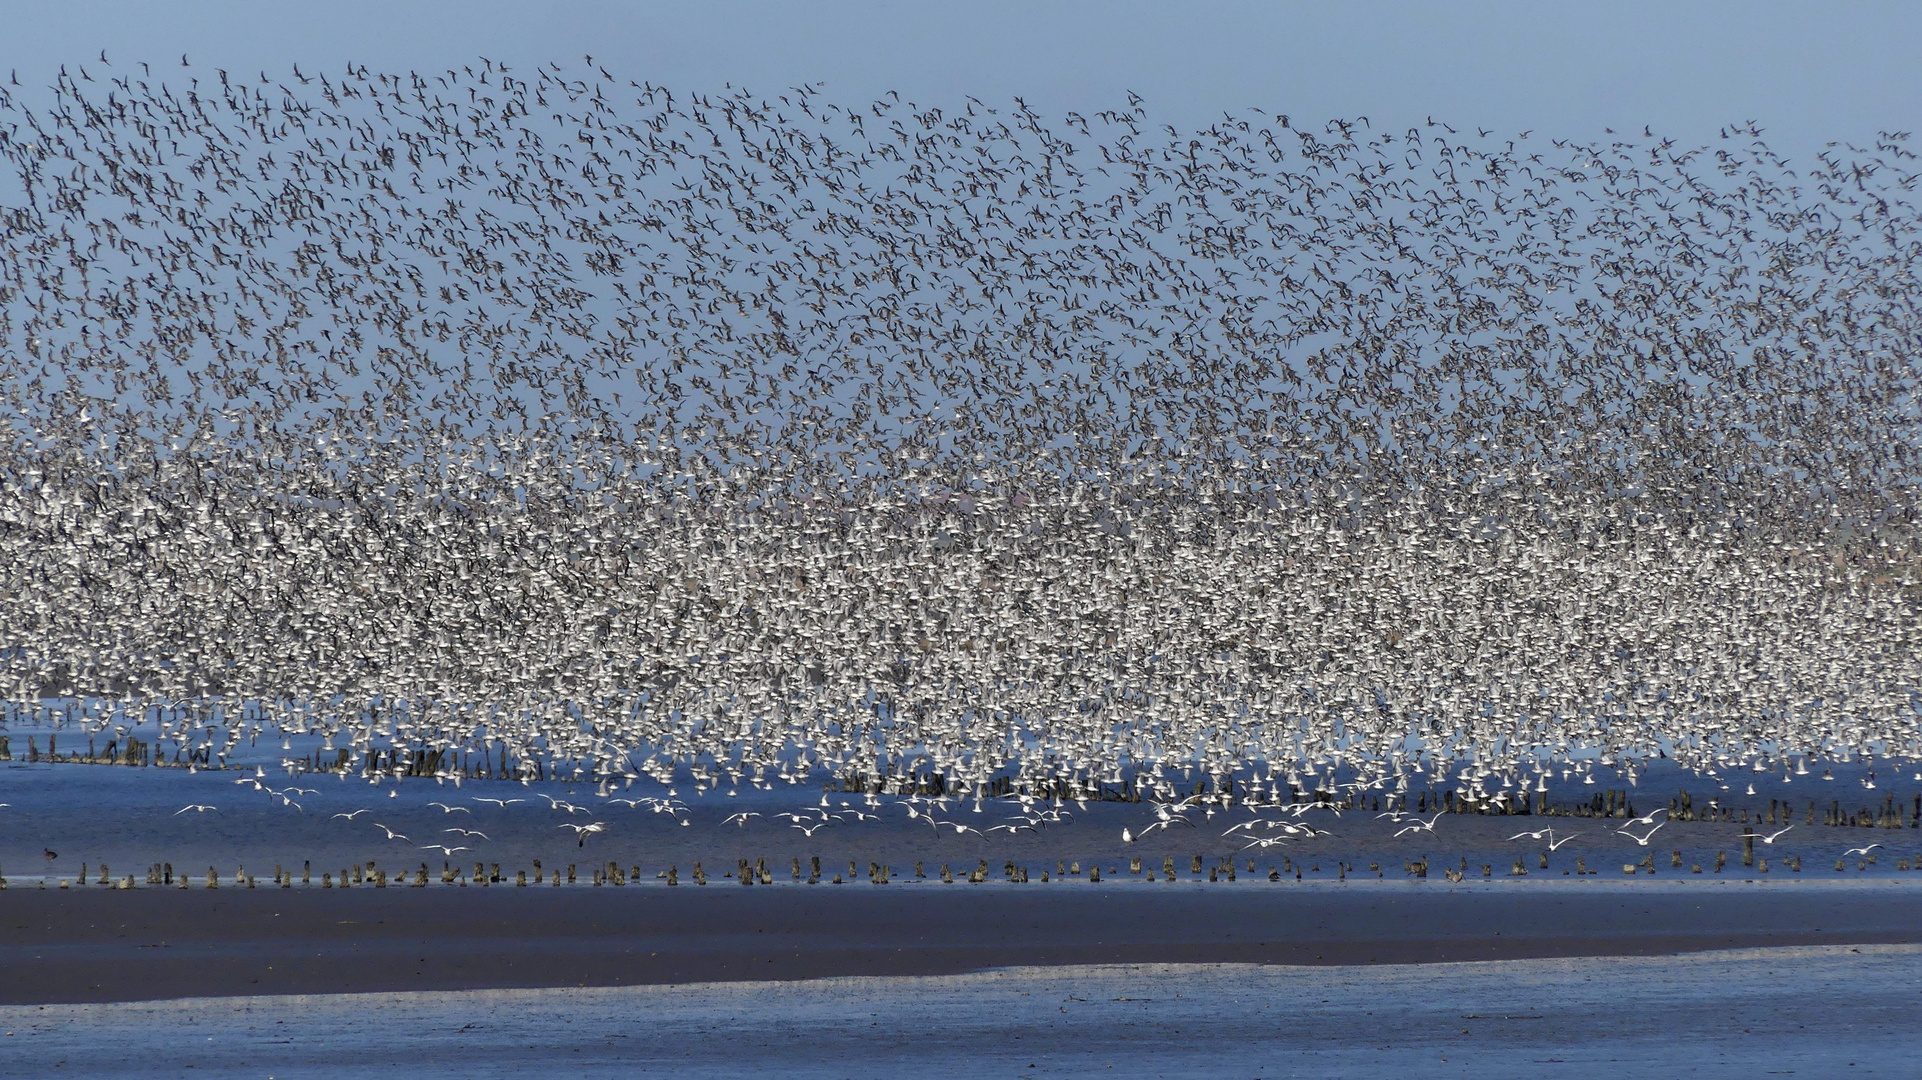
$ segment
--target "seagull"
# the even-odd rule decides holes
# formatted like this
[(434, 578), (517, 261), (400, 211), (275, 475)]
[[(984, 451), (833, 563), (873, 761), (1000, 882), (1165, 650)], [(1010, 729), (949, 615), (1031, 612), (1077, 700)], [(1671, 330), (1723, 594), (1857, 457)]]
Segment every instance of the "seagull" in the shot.
[(348, 813), (336, 813), (329, 819), (345, 819), (352, 820), (359, 815), (370, 812), (368, 808), (364, 808)]
[(1861, 855), (1865, 856), (1884, 845), (1877, 843), (1862, 847), (1849, 849), (1842, 854), (1844, 858), (1854, 855)]
[(1393, 837), (1398, 838), (1407, 833), (1425, 831), (1433, 833), (1435, 825), (1445, 811), (1433, 815), (1426, 823), (1416, 818), (1417, 824), (1408, 826), (1395, 833)]
[(1755, 839), (1765, 844), (1773, 844), (1777, 838), (1794, 828), (1792, 824), (1772, 834), (1767, 835), (1755, 834)]
[(471, 809), (466, 807), (455, 807), (439, 802), (431, 802), (426, 805), (441, 808), (446, 815), (457, 812), (468, 813), (471, 815)]
[(1284, 835), (1284, 836), (1261, 838), (1251, 838), (1250, 843), (1243, 845), (1242, 850), (1259, 847), (1264, 849), (1291, 842), (1293, 837)]
[(579, 825), (568, 823), (561, 824), (558, 828), (575, 830), (577, 835), (577, 846), (584, 846), (585, 840), (588, 836), (606, 831), (605, 823), (595, 822), (587, 825)]
[(411, 842), (411, 838), (398, 833), (386, 826), (380, 823), (373, 823), (376, 827), (381, 829), (385, 833), (388, 840), (401, 840)]
[(1548, 840), (1548, 849), (1554, 851), (1580, 833), (1570, 834), (1559, 839), (1555, 838), (1553, 827), (1535, 831), (1519, 833), (1506, 839), (1512, 841), (1526, 837), (1539, 840), (1546, 836)]
[(213, 811), (218, 812), (216, 806), (201, 804), (190, 804), (176, 811), (174, 816), (178, 816), (190, 811), (201, 812)]
[(443, 831), (445, 833), (457, 833), (465, 837), (479, 837), (483, 839), (492, 839), (484, 833), (477, 830), (471, 830), (459, 828), (450, 828)]
[(1649, 840), (1659, 829), (1665, 826), (1666, 822), (1654, 825), (1645, 835), (1638, 837), (1626, 830), (1615, 830), (1617, 834), (1626, 836), (1636, 841), (1639, 846), (1648, 846)]
[(503, 799), (487, 797), (473, 797), (473, 801), (485, 803), (493, 803), (503, 809), (510, 804), (526, 802), (528, 800), (522, 799)]
[(419, 850), (441, 850), (445, 855), (450, 856), (457, 852), (470, 850), (468, 847), (462, 846), (449, 847), (444, 845), (422, 845)]
[(1654, 824), (1655, 816), (1659, 814), (1665, 815), (1669, 812), (1664, 808), (1658, 808), (1648, 814), (1638, 818), (1631, 819), (1631, 824), (1649, 825)]
[(728, 816), (723, 820), (723, 824), (734, 823), (744, 829), (748, 823), (749, 819), (754, 818), (761, 817), (761, 814), (753, 812), (740, 812)]
[(790, 827), (803, 832), (805, 836), (811, 837), (817, 831), (822, 828), (828, 827), (833, 824), (831, 821), (823, 820), (812, 826), (805, 825), (796, 823)]

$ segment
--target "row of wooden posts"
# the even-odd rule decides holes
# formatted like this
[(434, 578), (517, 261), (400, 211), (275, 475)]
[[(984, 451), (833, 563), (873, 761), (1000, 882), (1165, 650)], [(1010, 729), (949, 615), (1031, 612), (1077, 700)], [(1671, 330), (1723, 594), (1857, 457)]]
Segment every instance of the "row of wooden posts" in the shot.
[[(547, 869), (536, 859), (529, 870), (504, 871), (499, 863), (475, 862), (471, 870), (446, 861), (436, 876), (424, 862), (413, 870), (388, 871), (372, 860), (340, 869), (338, 876), (325, 869), (316, 884), (311, 862), (303, 862), (299, 876), (301, 886), (327, 888), (428, 887), (431, 875), (443, 886), (496, 886), (510, 883), (519, 887), (581, 883), (576, 863)], [(608, 861), (590, 869), (586, 880), (595, 886), (624, 886), (641, 880), (642, 868)], [(1218, 856), (1214, 865), (1204, 867), (1204, 856), (1192, 855), (1188, 872), (1196, 879), (1205, 872), (1209, 882), (1238, 881), (1237, 856)], [(721, 875), (744, 886), (774, 884), (765, 856), (752, 861), (737, 857), (735, 868)], [(192, 876), (164, 862), (147, 867), (143, 884), (147, 887), (193, 888)], [(116, 878), (104, 862), (94, 875), (84, 863), (77, 884), (123, 889), (137, 888), (132, 874)], [(946, 862), (936, 876), (943, 882), (985, 883), (991, 874), (987, 860), (980, 860), (976, 868), (964, 870), (959, 878)], [(820, 856), (811, 856), (805, 866), (798, 855), (791, 860), (790, 878), (817, 885), (824, 877)], [(1321, 870), (1318, 859), (1308, 866), (1284, 855), (1279, 867), (1269, 866), (1266, 877), (1271, 881)], [(1082, 861), (1059, 859), (1053, 873), (1042, 869), (1041, 882), (1083, 877)], [(1770, 861), (1755, 856), (1755, 833), (1743, 835), (1743, 865), (1767, 874)], [(1146, 881), (1180, 881), (1174, 856), (1165, 856), (1159, 872), (1147, 865)], [(1030, 868), (1008, 859), (1000, 869), (1003, 881), (1020, 884), (1030, 882)], [(865, 875), (871, 884), (890, 884), (896, 873), (891, 865), (870, 861)], [(1415, 879), (1427, 879), (1432, 868), (1426, 856), (1404, 862), (1404, 872)], [(1650, 852), (1638, 863), (1622, 865), (1624, 874), (1655, 873), (1655, 853)], [(257, 888), (256, 878), (241, 865), (228, 880), (232, 887)], [(270, 886), (292, 888), (296, 880), (293, 872), (276, 865)], [(1588, 876), (1600, 873), (1578, 855), (1563, 875)], [(858, 864), (850, 860), (846, 874), (833, 873), (832, 884), (852, 883), (862, 875)], [(1458, 868), (1443, 868), (1442, 875), (1451, 882), (1463, 881), (1470, 869), (1465, 855)], [(199, 886), (213, 890), (222, 887), (221, 873), (210, 865)], [(671, 887), (681, 883), (677, 864), (654, 874)], [(701, 861), (695, 861), (688, 879), (703, 887), (709, 880)], [(1922, 857), (1898, 859), (1897, 871), (1922, 871)], [(1802, 871), (1802, 856), (1785, 856), (1776, 862), (1795, 874)], [(1084, 877), (1090, 882), (1103, 881), (1101, 863), (1090, 860)], [(1506, 876), (1528, 876), (1525, 857), (1518, 857)], [(1357, 871), (1353, 863), (1334, 860), (1341, 881)], [(1128, 859), (1130, 876), (1142, 876), (1145, 861), (1138, 856)], [(1712, 873), (1723, 873), (1727, 863), (1727, 852), (1716, 852)], [(1678, 869), (1684, 865), (1682, 850), (1670, 851), (1670, 867)], [(1872, 851), (1857, 861), (1862, 871), (1878, 860)], [(914, 878), (926, 879), (925, 863), (914, 863)], [(1549, 852), (1541, 851), (1537, 869), (1549, 869)], [(1257, 874), (1255, 859), (1244, 857), (1248, 874)], [(1493, 877), (1493, 864), (1483, 864), (1480, 876)], [(1385, 876), (1379, 863), (1370, 862), (1368, 871)], [(1690, 873), (1703, 874), (1703, 864), (1693, 863)], [(1846, 870), (1845, 859), (1837, 859), (1835, 871)], [(60, 881), (58, 888), (71, 888), (72, 882)], [(0, 872), (0, 890), (8, 887)]]

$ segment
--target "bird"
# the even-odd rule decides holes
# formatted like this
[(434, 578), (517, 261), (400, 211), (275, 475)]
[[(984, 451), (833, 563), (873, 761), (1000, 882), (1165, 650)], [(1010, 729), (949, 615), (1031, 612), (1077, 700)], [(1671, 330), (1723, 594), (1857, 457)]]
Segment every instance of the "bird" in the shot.
[(1846, 850), (1843, 854), (1844, 858), (1857, 855), (1865, 856), (1884, 845), (1878, 843), (1868, 845), (1864, 847), (1853, 848)]
[(457, 852), (471, 850), (463, 846), (455, 846), (451, 847), (444, 845), (430, 845), (421, 845), (420, 850), (441, 850), (445, 856), (450, 856)]
[(1398, 838), (1404, 834), (1424, 831), (1433, 833), (1435, 825), (1442, 814), (1437, 813), (1424, 822), (1417, 818), (1415, 824), (1402, 828), (1395, 833), (1394, 837)]
[(337, 813), (331, 816), (329, 820), (336, 819), (341, 819), (352, 820), (361, 814), (370, 812), (367, 808), (363, 808), (350, 812)]
[(577, 836), (577, 846), (584, 847), (585, 840), (589, 836), (605, 831), (606, 827), (605, 823), (595, 822), (587, 825), (579, 825), (568, 823), (560, 825), (559, 828), (566, 829), (573, 829)]
[(444, 829), (444, 833), (451, 833), (458, 834), (464, 837), (478, 837), (482, 839), (492, 839), (486, 834), (477, 830), (473, 830), (457, 828)]
[(376, 827), (381, 829), (385, 833), (386, 839), (391, 841), (396, 840), (411, 842), (410, 838), (395, 831), (380, 823), (373, 823)]
[(1510, 842), (1524, 837), (1539, 840), (1546, 836), (1548, 840), (1548, 848), (1551, 852), (1556, 850), (1580, 833), (1572, 833), (1557, 839), (1552, 828), (1538, 830), (1519, 833), (1507, 838)]
[(1755, 834), (1756, 839), (1765, 844), (1772, 844), (1781, 836), (1795, 827), (1791, 824), (1774, 833), (1766, 835)]
[(454, 806), (438, 802), (430, 802), (426, 805), (442, 809), (445, 814), (449, 814), (457, 812), (472, 814), (470, 809), (466, 807)]
[(218, 812), (215, 806), (203, 804), (190, 804), (175, 811), (175, 816), (189, 812)]
[(1654, 833), (1664, 826), (1666, 822), (1654, 825), (1644, 835), (1638, 836), (1627, 830), (1616, 830), (1616, 834), (1627, 836), (1635, 841), (1640, 846), (1647, 846)]
[(761, 814), (752, 812), (740, 812), (728, 816), (724, 819), (723, 824), (733, 823), (744, 829), (748, 823), (750, 819), (762, 816)]
[(495, 804), (500, 808), (505, 809), (508, 805), (527, 801), (522, 799), (504, 799), (475, 796), (472, 801), (478, 802)]
[(1249, 837), (1249, 843), (1242, 845), (1242, 851), (1257, 847), (1265, 849), (1293, 841), (1294, 837), (1284, 835), (1273, 837)]

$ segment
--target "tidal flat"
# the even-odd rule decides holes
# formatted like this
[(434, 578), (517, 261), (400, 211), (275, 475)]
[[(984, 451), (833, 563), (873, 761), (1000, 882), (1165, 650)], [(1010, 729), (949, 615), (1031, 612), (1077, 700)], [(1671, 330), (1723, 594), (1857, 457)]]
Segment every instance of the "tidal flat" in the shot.
[(1922, 1036), (1913, 1021), (1915, 987), (1922, 982), (1922, 945), (1836, 945), (1715, 951), (1684, 955), (1592, 957), (1382, 965), (1133, 964), (1003, 968), (952, 975), (843, 977), (791, 982), (742, 981), (644, 986), (224, 997), (103, 1004), (0, 1006), (0, 1076), (332, 1077), (510, 1077), (542, 1069), (572, 1075), (882, 1077), (959, 1071), (978, 1076), (1329, 1077), (1403, 1073), (1432, 1077), (1657, 1075), (1698, 1077), (1913, 1076)]

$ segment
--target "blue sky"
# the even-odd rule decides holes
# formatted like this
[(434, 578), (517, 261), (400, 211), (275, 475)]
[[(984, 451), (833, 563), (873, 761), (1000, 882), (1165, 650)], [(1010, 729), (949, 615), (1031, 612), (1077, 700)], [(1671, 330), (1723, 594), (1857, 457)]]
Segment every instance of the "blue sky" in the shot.
[(699, 90), (731, 83), (769, 94), (803, 81), (824, 81), (831, 97), (852, 103), (895, 90), (924, 103), (1021, 95), (1045, 112), (1106, 108), (1131, 89), (1147, 97), (1152, 118), (1184, 126), (1250, 107), (1308, 120), (1369, 115), (1377, 125), (1403, 126), (1432, 115), (1455, 124), (1583, 138), (1646, 124), (1686, 140), (1708, 140), (1722, 123), (1756, 119), (1779, 148), (1800, 157), (1832, 139), (1865, 141), (1878, 130), (1922, 127), (1922, 3), (1515, 3), (1060, 3), (983, 0), (949, 4), (726, 2), (397, 3), (391, 2), (69, 2), (12, 5), (0, 43), (0, 70), (16, 68), (23, 83), (45, 82), (61, 63), (89, 62), (104, 48), (118, 68), (140, 59), (235, 69), (336, 68), (350, 59), (388, 71), (456, 66), (480, 55), (525, 65), (591, 54), (615, 75)]

